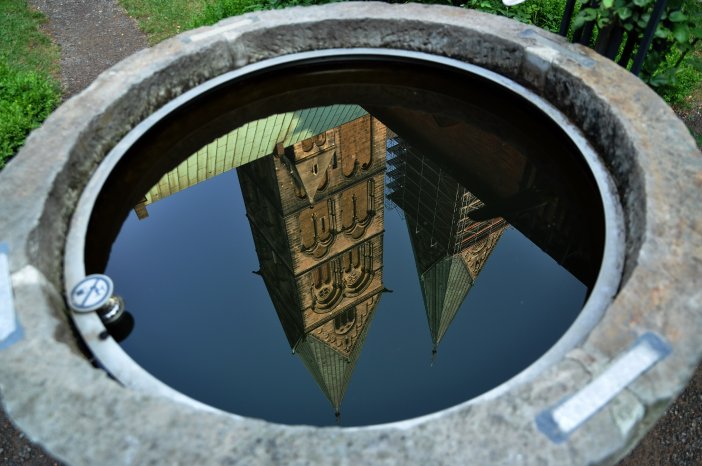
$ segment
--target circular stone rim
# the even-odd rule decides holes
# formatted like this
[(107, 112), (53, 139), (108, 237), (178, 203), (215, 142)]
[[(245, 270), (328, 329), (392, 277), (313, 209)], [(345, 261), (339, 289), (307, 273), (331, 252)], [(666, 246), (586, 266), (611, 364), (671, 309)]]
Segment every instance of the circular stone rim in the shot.
[[(88, 89), (63, 104), (28, 139), (21, 151), (0, 173), (0, 230), (10, 247), (9, 261), (15, 309), (25, 337), (0, 351), (0, 387), (4, 409), (15, 424), (57, 458), (71, 464), (195, 464), (328, 463), (463, 464), (468, 460), (480, 464), (613, 464), (631, 449), (684, 387), (702, 358), (702, 224), (698, 208), (702, 201), (702, 155), (684, 125), (658, 96), (631, 74), (595, 52), (528, 25), (469, 10), (440, 6), (354, 2), (249, 14), (180, 35), (133, 55), (101, 75)], [(588, 337), (546, 371), (501, 395), (400, 425), (342, 429), (279, 425), (199, 409), (161, 397), (122, 387), (88, 362), (73, 338), (65, 313), (62, 255), (71, 217), (86, 183), (104, 157), (127, 132), (177, 95), (215, 76), (273, 56), (314, 50), (322, 44), (326, 48), (371, 47), (411, 50), (450, 57), (487, 68), (516, 81), (551, 102), (590, 138), (613, 178), (622, 206), (626, 240), (622, 284), (615, 298)], [(554, 443), (536, 428), (536, 416), (594, 379), (644, 333), (655, 332), (673, 346), (672, 353), (634, 381), (563, 443)]]
[[(604, 245), (599, 271), (591, 292), (574, 321), (546, 352), (507, 380), (474, 397), (439, 411), (380, 424), (369, 424), (358, 427), (369, 427), (407, 422), (415, 423), (427, 416), (434, 416), (447, 409), (457, 409), (464, 404), (494, 397), (534, 377), (560, 359), (583, 339), (596, 324), (613, 298), (621, 278), (624, 244), (621, 208), (612, 179), (592, 147), (578, 128), (571, 124), (565, 116), (547, 101), (514, 81), (484, 68), (449, 58), (417, 52), (388, 49), (351, 48), (347, 49), (326, 49), (285, 55), (260, 61), (213, 78), (185, 92), (163, 106), (131, 130), (108, 154), (91, 177), (78, 202), (68, 233), (64, 258), (65, 288), (70, 291), (85, 276), (84, 253), (91, 215), (98, 197), (113, 170), (132, 147), (151, 129), (170, 114), (188, 104), (198, 105), (196, 100), (218, 86), (238, 81), (258, 72), (302, 66), (310, 60), (325, 62), (342, 58), (350, 61), (384, 57), (403, 60), (409, 65), (439, 65), (487, 80), (524, 99), (553, 121), (575, 145), (589, 168), (598, 188), (604, 219)], [(72, 313), (71, 317), (79, 333), (93, 355), (108, 372), (127, 387), (159, 394), (200, 407), (219, 410), (172, 388), (141, 367), (115, 340), (100, 337), (106, 329), (97, 314)]]

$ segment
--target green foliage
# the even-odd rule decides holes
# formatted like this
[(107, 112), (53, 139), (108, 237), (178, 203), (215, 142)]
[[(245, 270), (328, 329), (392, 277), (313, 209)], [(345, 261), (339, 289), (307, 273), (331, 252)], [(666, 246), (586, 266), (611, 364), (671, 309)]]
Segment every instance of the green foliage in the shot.
[(333, 3), (337, 1), (344, 1), (342, 0), (265, 0), (257, 2), (255, 9), (258, 10), (277, 9), (295, 6), (303, 6), (318, 5), (330, 3)]
[(501, 0), (468, 0), (465, 4), (466, 7), (514, 19), (521, 22), (534, 25), (553, 32), (558, 32), (565, 5), (565, 0), (528, 0), (521, 4), (509, 7), (504, 5)]
[(60, 94), (56, 83), (33, 71), (22, 71), (12, 67), (4, 60), (0, 60), (0, 169), (11, 158), (22, 145), (29, 131), (39, 126), (42, 122), (58, 104), (60, 99)]
[(52, 76), (58, 73), (58, 49), (38, 28), (45, 20), (42, 15), (29, 9), (26, 0), (0, 0), (0, 169), (10, 159), (23, 144), (27, 134), (39, 125), (58, 104), (60, 99), (59, 82)]
[[(672, 87), (678, 86), (681, 78), (678, 76), (681, 65), (685, 64), (688, 70), (694, 70), (697, 66), (685, 60), (688, 53), (693, 50), (702, 35), (702, 3), (697, 0), (668, 0), (660, 22), (655, 32), (653, 40), (640, 74), (642, 79), (663, 95)], [(598, 32), (610, 27), (622, 27), (628, 36), (639, 42), (650, 19), (655, 0), (603, 0), (597, 5), (583, 8), (576, 17), (574, 23), (575, 30), (581, 27), (587, 22), (594, 21), (596, 25), (595, 38)]]
[(702, 58), (696, 55), (691, 54), (687, 55), (680, 65), (675, 66), (680, 57), (680, 52), (674, 49), (666, 58), (666, 62), (661, 71), (652, 77), (651, 83), (659, 94), (671, 105), (676, 105), (683, 104), (688, 96), (698, 87), (702, 84)]

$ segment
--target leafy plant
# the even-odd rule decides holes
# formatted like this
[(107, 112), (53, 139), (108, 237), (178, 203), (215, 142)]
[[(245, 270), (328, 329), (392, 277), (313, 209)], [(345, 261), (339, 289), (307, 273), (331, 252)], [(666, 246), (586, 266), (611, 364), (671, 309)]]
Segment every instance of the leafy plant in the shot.
[[(702, 35), (702, 4), (697, 0), (668, 0), (655, 33), (640, 74), (641, 78), (654, 88), (659, 89), (676, 85), (677, 73), (690, 51), (694, 49)], [(635, 50), (635, 46), (639, 43), (650, 20), (655, 0), (601, 0), (600, 4), (592, 1), (585, 4), (574, 20), (574, 29), (582, 28), (586, 23), (593, 21), (596, 27), (594, 37), (620, 27), (625, 31), (627, 39), (619, 53), (619, 60), (627, 65)]]
[(466, 7), (511, 18), (524, 23), (534, 25), (553, 32), (558, 31), (565, 6), (565, 0), (529, 0), (518, 5), (509, 7), (504, 5), (501, 0), (468, 0), (465, 4)]

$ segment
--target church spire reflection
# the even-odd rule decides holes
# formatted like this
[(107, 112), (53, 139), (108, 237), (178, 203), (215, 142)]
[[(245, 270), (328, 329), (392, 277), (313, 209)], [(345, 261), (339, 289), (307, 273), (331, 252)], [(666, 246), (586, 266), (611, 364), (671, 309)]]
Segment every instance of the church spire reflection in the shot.
[(260, 265), (260, 271), (291, 348), (300, 358), (338, 414), (382, 291), (383, 188), (384, 184), (386, 135), (385, 127), (369, 115), (359, 118), (289, 146), (277, 145), (273, 157), (266, 157), (240, 167), (237, 171)]
[(388, 198), (403, 211), (409, 233), (418, 273), (433, 346), (432, 355), (436, 353), (437, 348), (491, 253), (505, 230), (507, 223), (500, 217), (477, 223), (469, 217), (470, 213), (482, 207), (483, 203), (474, 195), (461, 185), (435, 162), (414, 150), (398, 136), (388, 140), (388, 163), (391, 168), (388, 173)]

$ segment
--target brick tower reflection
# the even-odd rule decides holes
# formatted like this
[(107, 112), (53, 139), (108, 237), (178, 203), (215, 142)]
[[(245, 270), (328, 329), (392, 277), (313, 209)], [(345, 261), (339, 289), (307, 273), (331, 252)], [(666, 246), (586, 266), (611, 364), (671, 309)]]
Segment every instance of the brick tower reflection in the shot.
[(388, 140), (388, 198), (403, 211), (408, 229), (416, 264), (433, 345), (432, 353), (435, 354), (439, 344), (505, 229), (507, 224), (501, 217), (481, 222), (472, 221), (468, 214), (484, 205), (481, 201), (449, 175), (435, 162), (421, 154), (417, 153), (398, 136)]
[(386, 127), (367, 115), (290, 146), (277, 145), (275, 154), (240, 167), (237, 171), (260, 264), (260, 271), (291, 348), (298, 355), (338, 414), (342, 401), (383, 289), (382, 274), (383, 200), (386, 142)]

